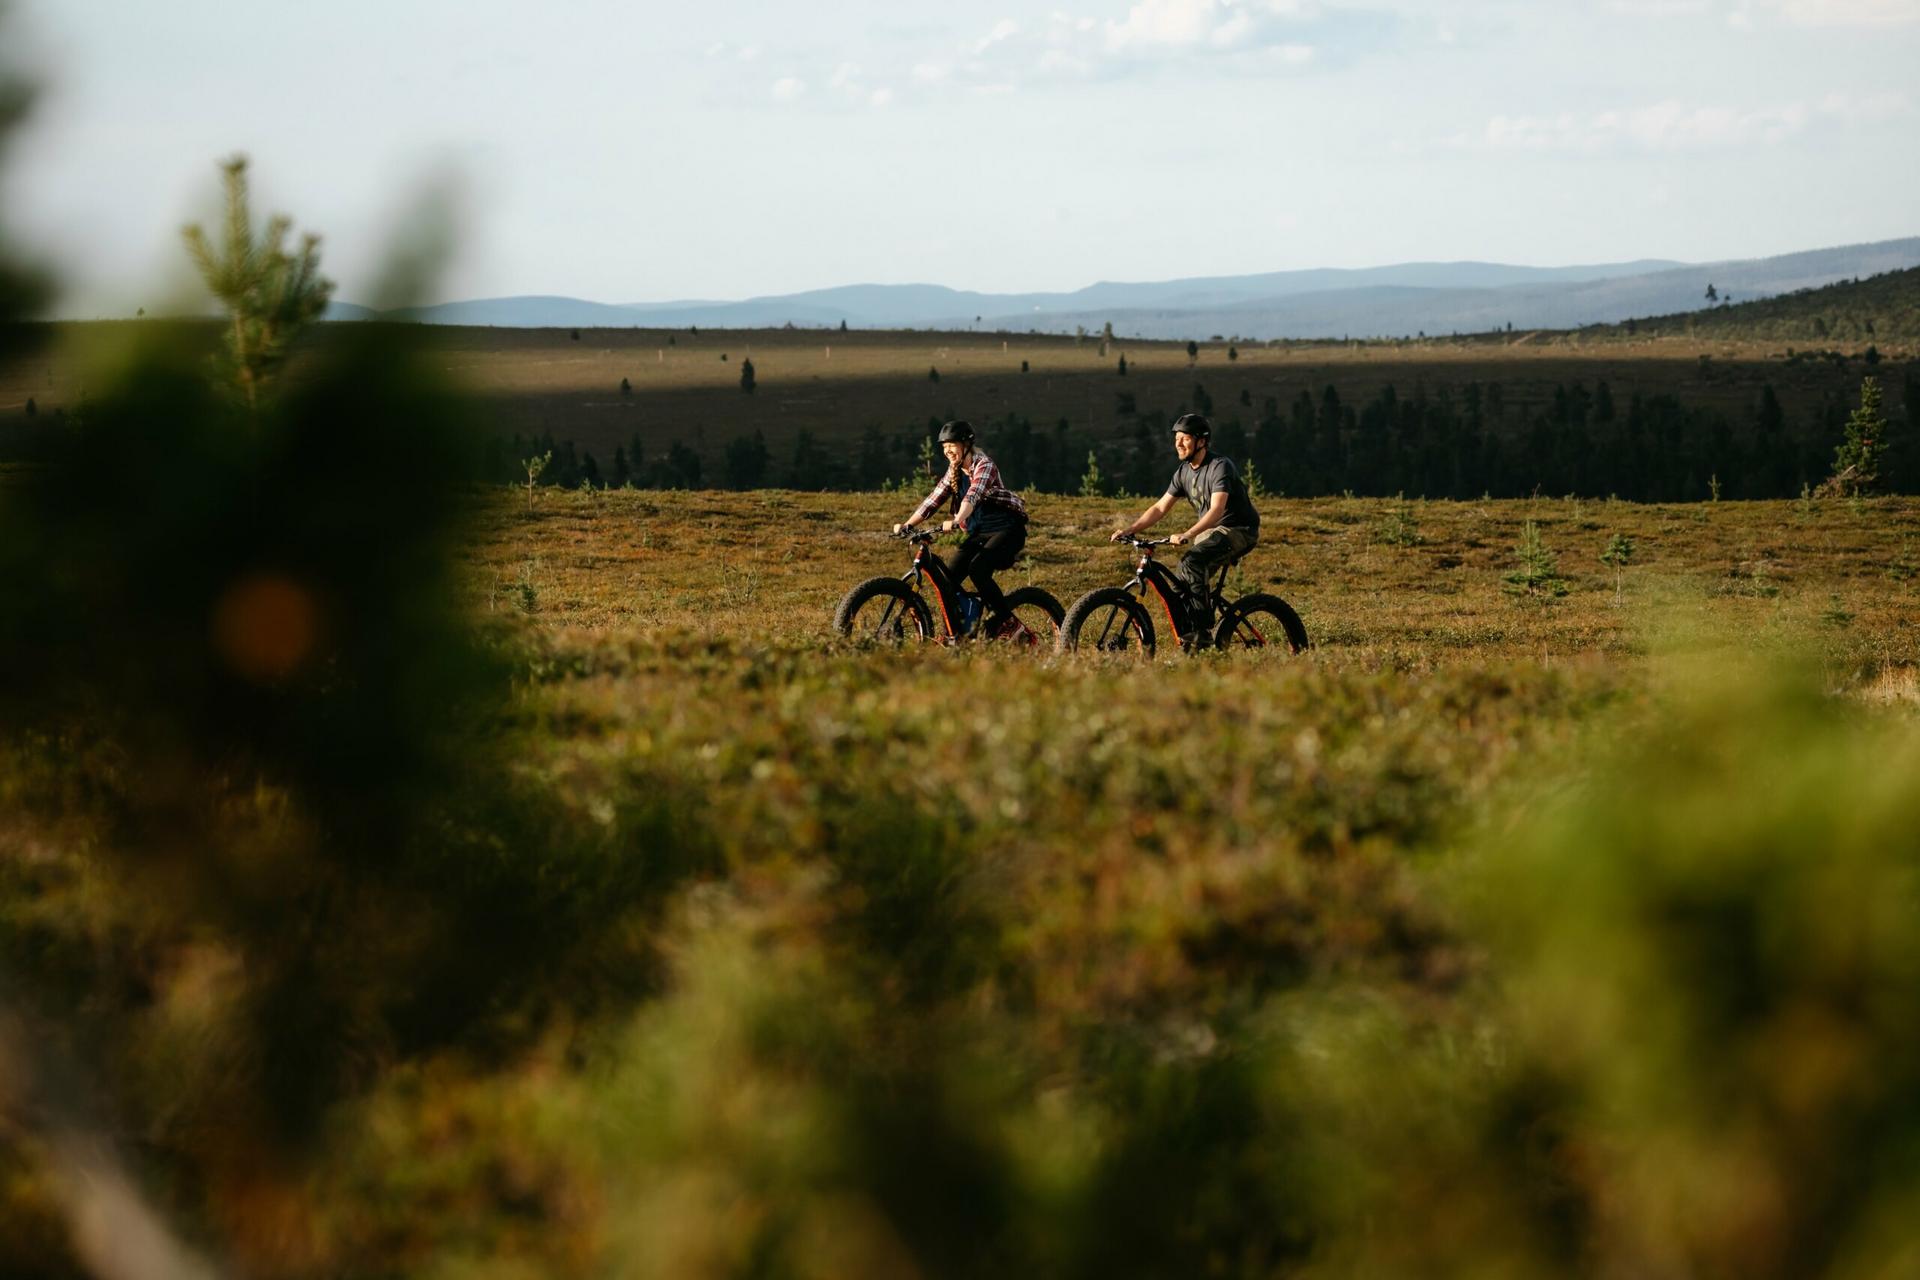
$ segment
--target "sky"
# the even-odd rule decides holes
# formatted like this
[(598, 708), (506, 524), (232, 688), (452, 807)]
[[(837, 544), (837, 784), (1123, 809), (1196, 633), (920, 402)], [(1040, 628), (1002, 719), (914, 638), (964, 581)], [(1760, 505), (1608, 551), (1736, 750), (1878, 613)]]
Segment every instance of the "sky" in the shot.
[(641, 3), (610, 0), (14, 0), (0, 36), (0, 61), (38, 84), (36, 109), (0, 171), (0, 210), (12, 240), (54, 264), (62, 283), (58, 315), (114, 316), (192, 296), (178, 231), (217, 212), (220, 158), (250, 156), (256, 207), (323, 235), (322, 265), (345, 301), (368, 301), (411, 216), (431, 191), (453, 192), (454, 251), (426, 301), (547, 293), (613, 303), (745, 297), (856, 283), (931, 283), (984, 291), (1068, 290), (1098, 282), (1465, 259), (1549, 266), (1655, 258), (1713, 262), (1920, 234), (1920, 0), (1065, 0)]

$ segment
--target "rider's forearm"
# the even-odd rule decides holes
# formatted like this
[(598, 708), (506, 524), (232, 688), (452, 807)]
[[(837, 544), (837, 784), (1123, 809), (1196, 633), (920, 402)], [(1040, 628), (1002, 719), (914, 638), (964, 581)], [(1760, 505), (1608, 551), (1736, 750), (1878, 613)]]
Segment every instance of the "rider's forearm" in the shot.
[(1219, 525), (1224, 517), (1222, 512), (1210, 511), (1203, 515), (1182, 535), (1184, 540), (1190, 541), (1207, 531)]

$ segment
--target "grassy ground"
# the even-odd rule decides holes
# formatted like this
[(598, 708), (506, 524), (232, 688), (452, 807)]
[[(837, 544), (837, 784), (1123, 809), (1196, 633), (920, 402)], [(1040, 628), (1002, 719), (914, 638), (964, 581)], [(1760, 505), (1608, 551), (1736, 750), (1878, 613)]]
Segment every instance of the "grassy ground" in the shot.
[[(1657, 506), (1574, 500), (1463, 503), (1268, 499), (1263, 505), (1263, 539), (1229, 590), (1272, 590), (1296, 605), (1318, 649), (1312, 662), (1417, 670), (1466, 663), (1594, 661), (1640, 654), (1662, 629), (1703, 623), (1739, 633), (1758, 649), (1809, 645), (1842, 675), (1920, 663), (1920, 502), (1896, 499)], [(883, 530), (908, 513), (919, 496), (755, 493), (574, 493), (540, 490), (530, 511), (524, 493), (491, 497), (483, 506), (482, 536), (465, 554), (483, 609), (526, 614), (564, 644), (628, 642), (684, 630), (750, 646), (825, 644), (833, 608), (847, 587), (870, 576), (904, 571), (908, 556)], [(1045, 497), (1035, 503), (1027, 557), (1004, 581), (1044, 585), (1067, 604), (1086, 590), (1127, 580), (1132, 560), (1104, 536), (1146, 504), (1131, 500)], [(1505, 581), (1526, 523), (1533, 522), (1568, 582), (1565, 597), (1514, 596)], [(1634, 554), (1619, 576), (1598, 558), (1616, 533), (1634, 540)]]
[[(429, 560), (386, 575), (377, 543), (340, 553), (370, 504), (291, 472), (313, 541), (174, 554), (127, 507), (203, 517), (137, 458), (87, 538), (65, 537), (50, 586), (105, 657), (80, 670), (81, 714), (0, 736), (0, 963), (10, 975), (0, 1108), (0, 1272), (72, 1274), (73, 1142), (49, 1125), (66, 1082), (162, 1219), (239, 1274), (751, 1276), (1899, 1274), (1920, 1068), (1909, 1028), (1920, 979), (1909, 860), (1920, 661), (1920, 501), (1651, 505), (1559, 500), (1471, 503), (1264, 500), (1265, 539), (1243, 576), (1299, 606), (1316, 648), (1126, 664), (970, 646), (869, 650), (830, 635), (832, 607), (852, 582), (905, 567), (903, 547), (880, 534), (918, 494), (473, 492), (455, 553), (456, 604), (511, 680), (427, 676), (471, 659), (430, 625)], [(1103, 539), (1136, 500), (1037, 501), (1027, 576), (1065, 598), (1127, 576), (1128, 556)], [(220, 668), (249, 616), (270, 636), (325, 637), (357, 571), (396, 596), (349, 618), (352, 647), (261, 692)], [(1505, 579), (1528, 521), (1558, 559), (1565, 595), (1512, 595)], [(237, 605), (211, 651), (203, 600), (234, 602), (227, 572), (277, 583), (258, 616)], [(378, 492), (397, 530), (430, 523), (403, 478)], [(104, 591), (109, 569), (142, 555), (150, 591)], [(1597, 557), (1616, 533), (1636, 546), (1620, 581)], [(396, 730), (435, 739), (383, 762)], [(224, 485), (240, 530), (260, 511)]]

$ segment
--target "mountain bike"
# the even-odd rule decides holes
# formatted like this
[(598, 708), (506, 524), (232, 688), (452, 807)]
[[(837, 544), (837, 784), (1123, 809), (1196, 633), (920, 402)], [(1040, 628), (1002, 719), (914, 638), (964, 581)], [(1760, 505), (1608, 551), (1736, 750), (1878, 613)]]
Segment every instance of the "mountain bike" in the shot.
[(1057, 650), (1064, 653), (1083, 646), (1099, 651), (1128, 652), (1151, 658), (1156, 646), (1154, 622), (1145, 602), (1150, 593), (1157, 600), (1177, 644), (1188, 651), (1206, 647), (1259, 649), (1281, 647), (1292, 654), (1305, 650), (1310, 642), (1296, 611), (1284, 600), (1269, 593), (1252, 593), (1230, 601), (1223, 598), (1226, 576), (1246, 553), (1228, 558), (1209, 574), (1208, 596), (1221, 603), (1218, 622), (1210, 626), (1189, 597), (1187, 589), (1153, 554), (1171, 539), (1148, 540), (1129, 534), (1123, 541), (1140, 552), (1133, 578), (1123, 587), (1098, 588), (1081, 597), (1068, 609), (1056, 639)]
[(840, 635), (896, 643), (910, 639), (955, 642), (972, 637), (1003, 641), (1034, 648), (1054, 645), (1064, 612), (1058, 600), (1043, 588), (1028, 586), (1005, 592), (1006, 612), (987, 618), (982, 598), (956, 581), (947, 565), (930, 550), (935, 534), (927, 529), (911, 529), (895, 535), (915, 547), (909, 570), (900, 577), (874, 577), (855, 586), (839, 603), (833, 624)]

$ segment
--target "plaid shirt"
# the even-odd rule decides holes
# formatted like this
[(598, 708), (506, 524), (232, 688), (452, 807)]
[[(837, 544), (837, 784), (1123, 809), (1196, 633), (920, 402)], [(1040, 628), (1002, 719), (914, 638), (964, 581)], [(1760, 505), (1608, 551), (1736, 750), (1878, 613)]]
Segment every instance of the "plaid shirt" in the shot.
[[(985, 504), (1003, 508), (1022, 518), (1026, 517), (1026, 506), (1021, 498), (1003, 485), (997, 466), (984, 452), (976, 448), (972, 452), (967, 466), (965, 492), (973, 501), (976, 510)], [(910, 517), (908, 523), (916, 524), (922, 521), (945, 500), (950, 500), (952, 509), (957, 514), (962, 502), (960, 463), (954, 461), (928, 496)]]

